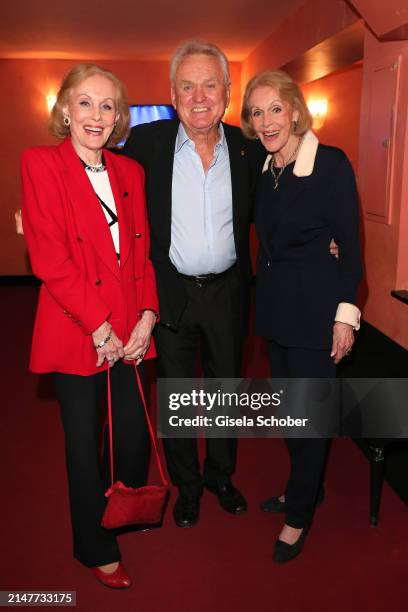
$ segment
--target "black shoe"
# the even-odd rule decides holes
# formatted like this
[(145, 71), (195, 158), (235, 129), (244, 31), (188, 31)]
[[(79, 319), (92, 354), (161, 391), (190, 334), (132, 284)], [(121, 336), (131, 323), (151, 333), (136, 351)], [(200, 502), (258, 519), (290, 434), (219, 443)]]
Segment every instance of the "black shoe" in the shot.
[[(261, 502), (260, 506), (261, 510), (265, 512), (276, 513), (281, 513), (285, 512), (285, 502), (279, 500), (279, 496), (274, 496), (262, 502)], [(318, 496), (316, 502), (316, 507), (320, 506), (323, 503), (325, 495), (325, 490), (323, 486), (319, 490)]]
[(261, 502), (260, 506), (261, 510), (265, 512), (276, 513), (280, 513), (285, 512), (285, 501), (280, 501), (279, 496), (274, 496), (262, 502)]
[(175, 503), (173, 510), (173, 516), (177, 526), (183, 528), (189, 528), (196, 524), (199, 518), (200, 502), (198, 497), (188, 497), (179, 495)]
[(300, 535), (298, 539), (295, 543), (291, 545), (278, 539), (277, 540), (275, 546), (272, 559), (277, 563), (285, 563), (291, 560), (300, 554), (303, 548), (304, 544), (309, 528), (310, 527), (305, 527)]
[(236, 515), (241, 514), (247, 511), (247, 502), (241, 493), (233, 486), (231, 482), (220, 485), (211, 485), (208, 483), (204, 483), (206, 488), (217, 496), (220, 504), (223, 509), (228, 512)]

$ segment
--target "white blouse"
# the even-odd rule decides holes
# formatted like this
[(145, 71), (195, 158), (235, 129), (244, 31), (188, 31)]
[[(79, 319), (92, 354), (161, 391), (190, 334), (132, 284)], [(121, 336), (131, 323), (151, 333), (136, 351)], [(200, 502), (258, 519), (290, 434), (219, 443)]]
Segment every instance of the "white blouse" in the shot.
[(119, 260), (120, 249), (119, 236), (119, 226), (116, 207), (109, 179), (107, 170), (96, 172), (94, 172), (85, 168), (86, 173), (98, 198), (110, 229), (113, 242)]

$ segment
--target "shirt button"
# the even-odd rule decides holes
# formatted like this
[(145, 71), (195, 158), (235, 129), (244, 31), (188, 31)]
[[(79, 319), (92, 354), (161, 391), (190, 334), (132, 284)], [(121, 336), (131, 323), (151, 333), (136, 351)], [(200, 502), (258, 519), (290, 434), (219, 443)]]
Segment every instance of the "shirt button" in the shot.
[(269, 266), (271, 265), (269, 259), (267, 262), (267, 267), (271, 267)]

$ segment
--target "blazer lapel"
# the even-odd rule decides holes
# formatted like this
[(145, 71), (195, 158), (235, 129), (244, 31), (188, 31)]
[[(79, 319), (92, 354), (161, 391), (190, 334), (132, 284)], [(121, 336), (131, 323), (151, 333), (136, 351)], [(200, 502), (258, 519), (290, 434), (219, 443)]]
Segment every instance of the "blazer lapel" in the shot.
[(79, 234), (76, 239), (83, 240), (85, 236), (93, 245), (98, 254), (105, 262), (116, 276), (120, 277), (120, 271), (109, 227), (104, 214), (91, 184), (73, 147), (68, 137), (58, 148), (63, 162), (63, 172), (68, 194), (72, 203)]
[(237, 241), (238, 241), (240, 226), (240, 213), (243, 204), (241, 200), (242, 192), (241, 183), (242, 185), (242, 153), (246, 154), (244, 150), (236, 136), (234, 131), (230, 131), (228, 125), (223, 123), (224, 132), (228, 147), (230, 165), (232, 196), (233, 222), (233, 227), (236, 249), (238, 249)]
[(104, 154), (110, 183), (116, 207), (118, 217), (119, 227), (120, 259), (120, 268), (122, 268), (129, 256), (130, 248), (130, 238), (129, 233), (132, 227), (131, 212), (124, 204), (123, 199), (123, 189), (120, 188), (121, 186), (120, 176), (117, 172), (115, 155), (105, 150)]
[[(156, 202), (160, 202), (160, 206), (154, 206), (154, 209), (149, 210), (149, 215), (153, 220), (151, 224), (157, 228), (161, 228), (163, 239), (169, 250), (171, 241), (172, 190), (173, 170), (176, 138), (178, 132), (179, 120), (166, 122), (166, 131), (162, 123), (159, 127), (154, 138), (154, 159), (153, 166), (151, 170), (155, 175), (155, 189), (158, 196)], [(151, 171), (147, 167), (147, 172)]]
[[(295, 164), (286, 169), (284, 173), (292, 173), (296, 178), (290, 177), (291, 180), (286, 183), (287, 175), (283, 174), (280, 182), (286, 184), (278, 186), (276, 196), (276, 202), (272, 202), (272, 208), (268, 213), (270, 222), (269, 226), (273, 233), (279, 236), (278, 228), (286, 217), (291, 214), (292, 209), (305, 189), (307, 189), (313, 181), (313, 172), (319, 141), (312, 131), (308, 131), (303, 137), (302, 141)], [(263, 173), (271, 173), (269, 168), (271, 161), (272, 155), (268, 154), (263, 167)], [(284, 196), (280, 197), (280, 189), (284, 189)]]

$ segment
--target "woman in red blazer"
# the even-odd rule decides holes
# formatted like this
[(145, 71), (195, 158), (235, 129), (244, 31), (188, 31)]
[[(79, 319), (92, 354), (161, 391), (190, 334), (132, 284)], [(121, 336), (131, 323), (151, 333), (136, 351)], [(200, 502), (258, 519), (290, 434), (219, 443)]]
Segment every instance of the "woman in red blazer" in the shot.
[(75, 557), (86, 566), (92, 568), (97, 578), (109, 587), (122, 588), (130, 586), (131, 582), (120, 561), (120, 553), (115, 535), (99, 526), (105, 506), (104, 492), (106, 487), (101, 468), (98, 431), (101, 418), (101, 402), (106, 393), (107, 369), (111, 375), (115, 456), (115, 478), (134, 488), (145, 484), (148, 465), (148, 434), (133, 365), (156, 355), (151, 335), (157, 317), (158, 305), (154, 273), (149, 256), (149, 232), (146, 216), (143, 169), (134, 161), (111, 153), (102, 147), (116, 144), (126, 135), (129, 121), (128, 106), (122, 83), (111, 73), (93, 64), (82, 64), (73, 68), (63, 81), (51, 117), (50, 129), (63, 142), (58, 146), (45, 146), (26, 150), (22, 157), (23, 204), (24, 231), (34, 273), (42, 280), (34, 330), (30, 366), (34, 373), (52, 372), (59, 402), (64, 430)]

